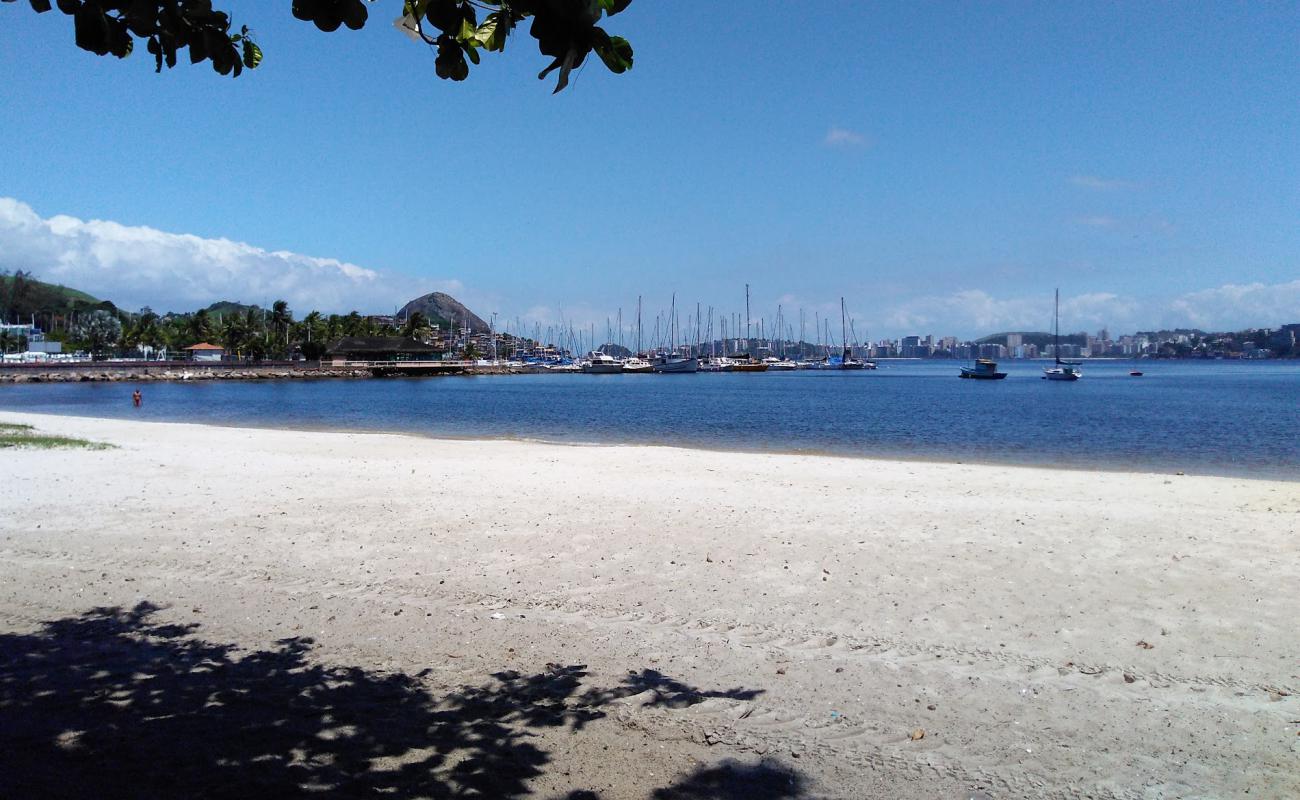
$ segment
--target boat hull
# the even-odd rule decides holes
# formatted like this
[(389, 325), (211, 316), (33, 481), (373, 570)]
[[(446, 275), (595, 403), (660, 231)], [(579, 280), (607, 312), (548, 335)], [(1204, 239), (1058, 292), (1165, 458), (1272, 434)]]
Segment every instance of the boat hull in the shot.
[(1081, 374), (1076, 372), (1057, 369), (1047, 369), (1043, 377), (1044, 379), (1054, 381), (1061, 381), (1070, 382), (1079, 380)]
[(623, 365), (618, 363), (612, 364), (591, 364), (582, 366), (582, 372), (585, 374), (621, 374), (624, 370)]
[(963, 379), (986, 380), (1000, 380), (1007, 378), (1007, 373), (1003, 372), (986, 373), (982, 374), (978, 373), (963, 371), (959, 377)]
[(698, 372), (699, 366), (698, 359), (692, 358), (687, 359), (678, 359), (661, 362), (656, 362), (653, 366), (653, 372), (663, 374), (685, 374)]
[(768, 370), (768, 365), (764, 363), (735, 363), (722, 367), (723, 372), (764, 372)]

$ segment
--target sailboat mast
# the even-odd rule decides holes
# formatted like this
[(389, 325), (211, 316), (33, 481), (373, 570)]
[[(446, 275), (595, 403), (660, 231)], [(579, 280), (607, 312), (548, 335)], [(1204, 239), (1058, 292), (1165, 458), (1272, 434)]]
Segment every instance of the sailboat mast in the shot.
[(1059, 365), (1061, 361), (1059, 349), (1059, 288), (1055, 290), (1054, 313), (1054, 351), (1055, 363)]
[(848, 340), (846, 309), (845, 300), (843, 296), (841, 298), (842, 324), (842, 343), (844, 351), (842, 357), (846, 359), (850, 356)]
[(692, 353), (692, 356), (698, 355), (701, 348), (701, 326), (700, 305), (697, 300), (697, 308), (695, 320), (695, 346)]
[(750, 349), (751, 329), (750, 294), (750, 289), (749, 284), (745, 284), (746, 304), (746, 336), (745, 349), (747, 353)]
[(677, 319), (677, 315), (675, 307), (675, 291), (671, 298), (668, 323), (669, 331), (669, 340), (670, 352), (676, 352)]
[(778, 307), (777, 324), (778, 339), (780, 339), (781, 347), (781, 356), (782, 360), (786, 360), (786, 353), (787, 339), (781, 338), (783, 318), (783, 308), (779, 303)]

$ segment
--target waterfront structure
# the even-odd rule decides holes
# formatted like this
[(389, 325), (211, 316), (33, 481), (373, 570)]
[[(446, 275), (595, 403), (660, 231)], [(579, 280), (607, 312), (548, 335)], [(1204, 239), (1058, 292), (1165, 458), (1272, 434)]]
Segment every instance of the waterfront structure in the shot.
[(430, 361), (439, 360), (443, 351), (438, 347), (409, 337), (397, 336), (361, 336), (357, 337), (343, 337), (331, 346), (325, 355), (331, 366), (343, 366), (353, 362), (385, 362)]
[(203, 342), (184, 348), (189, 360), (200, 362), (220, 362), (225, 356), (225, 349), (221, 346)]

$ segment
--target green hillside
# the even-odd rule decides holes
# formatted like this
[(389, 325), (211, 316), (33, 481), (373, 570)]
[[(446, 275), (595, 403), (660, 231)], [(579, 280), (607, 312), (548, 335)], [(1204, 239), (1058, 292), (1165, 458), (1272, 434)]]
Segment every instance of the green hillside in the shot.
[(253, 309), (260, 310), (259, 306), (244, 304), (233, 301), (218, 301), (206, 307), (207, 314), (213, 317), (221, 316), (222, 317), (240, 315), (245, 315), (248, 311)]
[(100, 309), (115, 311), (115, 306), (110, 302), (101, 300), (79, 290), (38, 280), (20, 271), (13, 274), (0, 275), (0, 316), (7, 320), (26, 320), (33, 316), (42, 317), (80, 313)]

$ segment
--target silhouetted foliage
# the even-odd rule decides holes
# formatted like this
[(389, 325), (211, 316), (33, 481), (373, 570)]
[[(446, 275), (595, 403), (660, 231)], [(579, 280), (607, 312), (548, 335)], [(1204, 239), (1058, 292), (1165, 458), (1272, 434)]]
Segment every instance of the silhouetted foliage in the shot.
[[(535, 675), (501, 671), (485, 683), (437, 697), (427, 691), (418, 675), (372, 673), (360, 668), (313, 663), (310, 638), (283, 639), (273, 649), (250, 651), (197, 638), (195, 624), (166, 625), (152, 619), (159, 608), (143, 602), (133, 609), (103, 608), (46, 624), (37, 633), (0, 635), (0, 797), (190, 798), (331, 797), (523, 797), (551, 759), (531, 730), (564, 727), (576, 732), (605, 714), (603, 708), (616, 699), (651, 691), (653, 702), (676, 708), (710, 697), (753, 698), (758, 691), (705, 692), (651, 671), (633, 672), (617, 688), (581, 690), (584, 666), (551, 664)], [(656, 798), (790, 798), (802, 795), (804, 780), (780, 765), (723, 763), (700, 771), (653, 793)], [(569, 800), (600, 798), (597, 793), (575, 789)]]
[[(633, 66), (633, 50), (624, 38), (607, 34), (597, 23), (624, 10), (632, 0), (406, 0), (399, 6), (391, 4), (399, 14), (398, 27), (433, 50), (437, 77), (460, 81), (469, 76), (469, 62), (479, 64), (481, 51), (501, 52), (516, 25), (531, 19), (529, 34), (537, 40), (539, 51), (552, 59), (539, 78), (559, 69), (556, 92), (566, 87), (570, 74), (593, 50), (610, 71), (621, 74)], [(97, 54), (124, 58), (133, 52), (135, 38), (144, 40), (158, 70), (176, 65), (179, 52), (188, 48), (191, 64), (209, 61), (217, 73), (238, 77), (245, 68), (256, 69), (264, 57), (246, 25), (233, 34), (229, 14), (213, 8), (211, 0), (57, 0), (58, 10), (73, 17), (76, 46)], [(320, 31), (333, 32), (344, 26), (359, 31), (369, 20), (368, 4), (359, 0), (291, 0), (293, 17), (313, 23)], [(52, 10), (51, 0), (28, 0), (37, 14)], [(481, 22), (477, 16), (480, 10), (487, 12)]]

